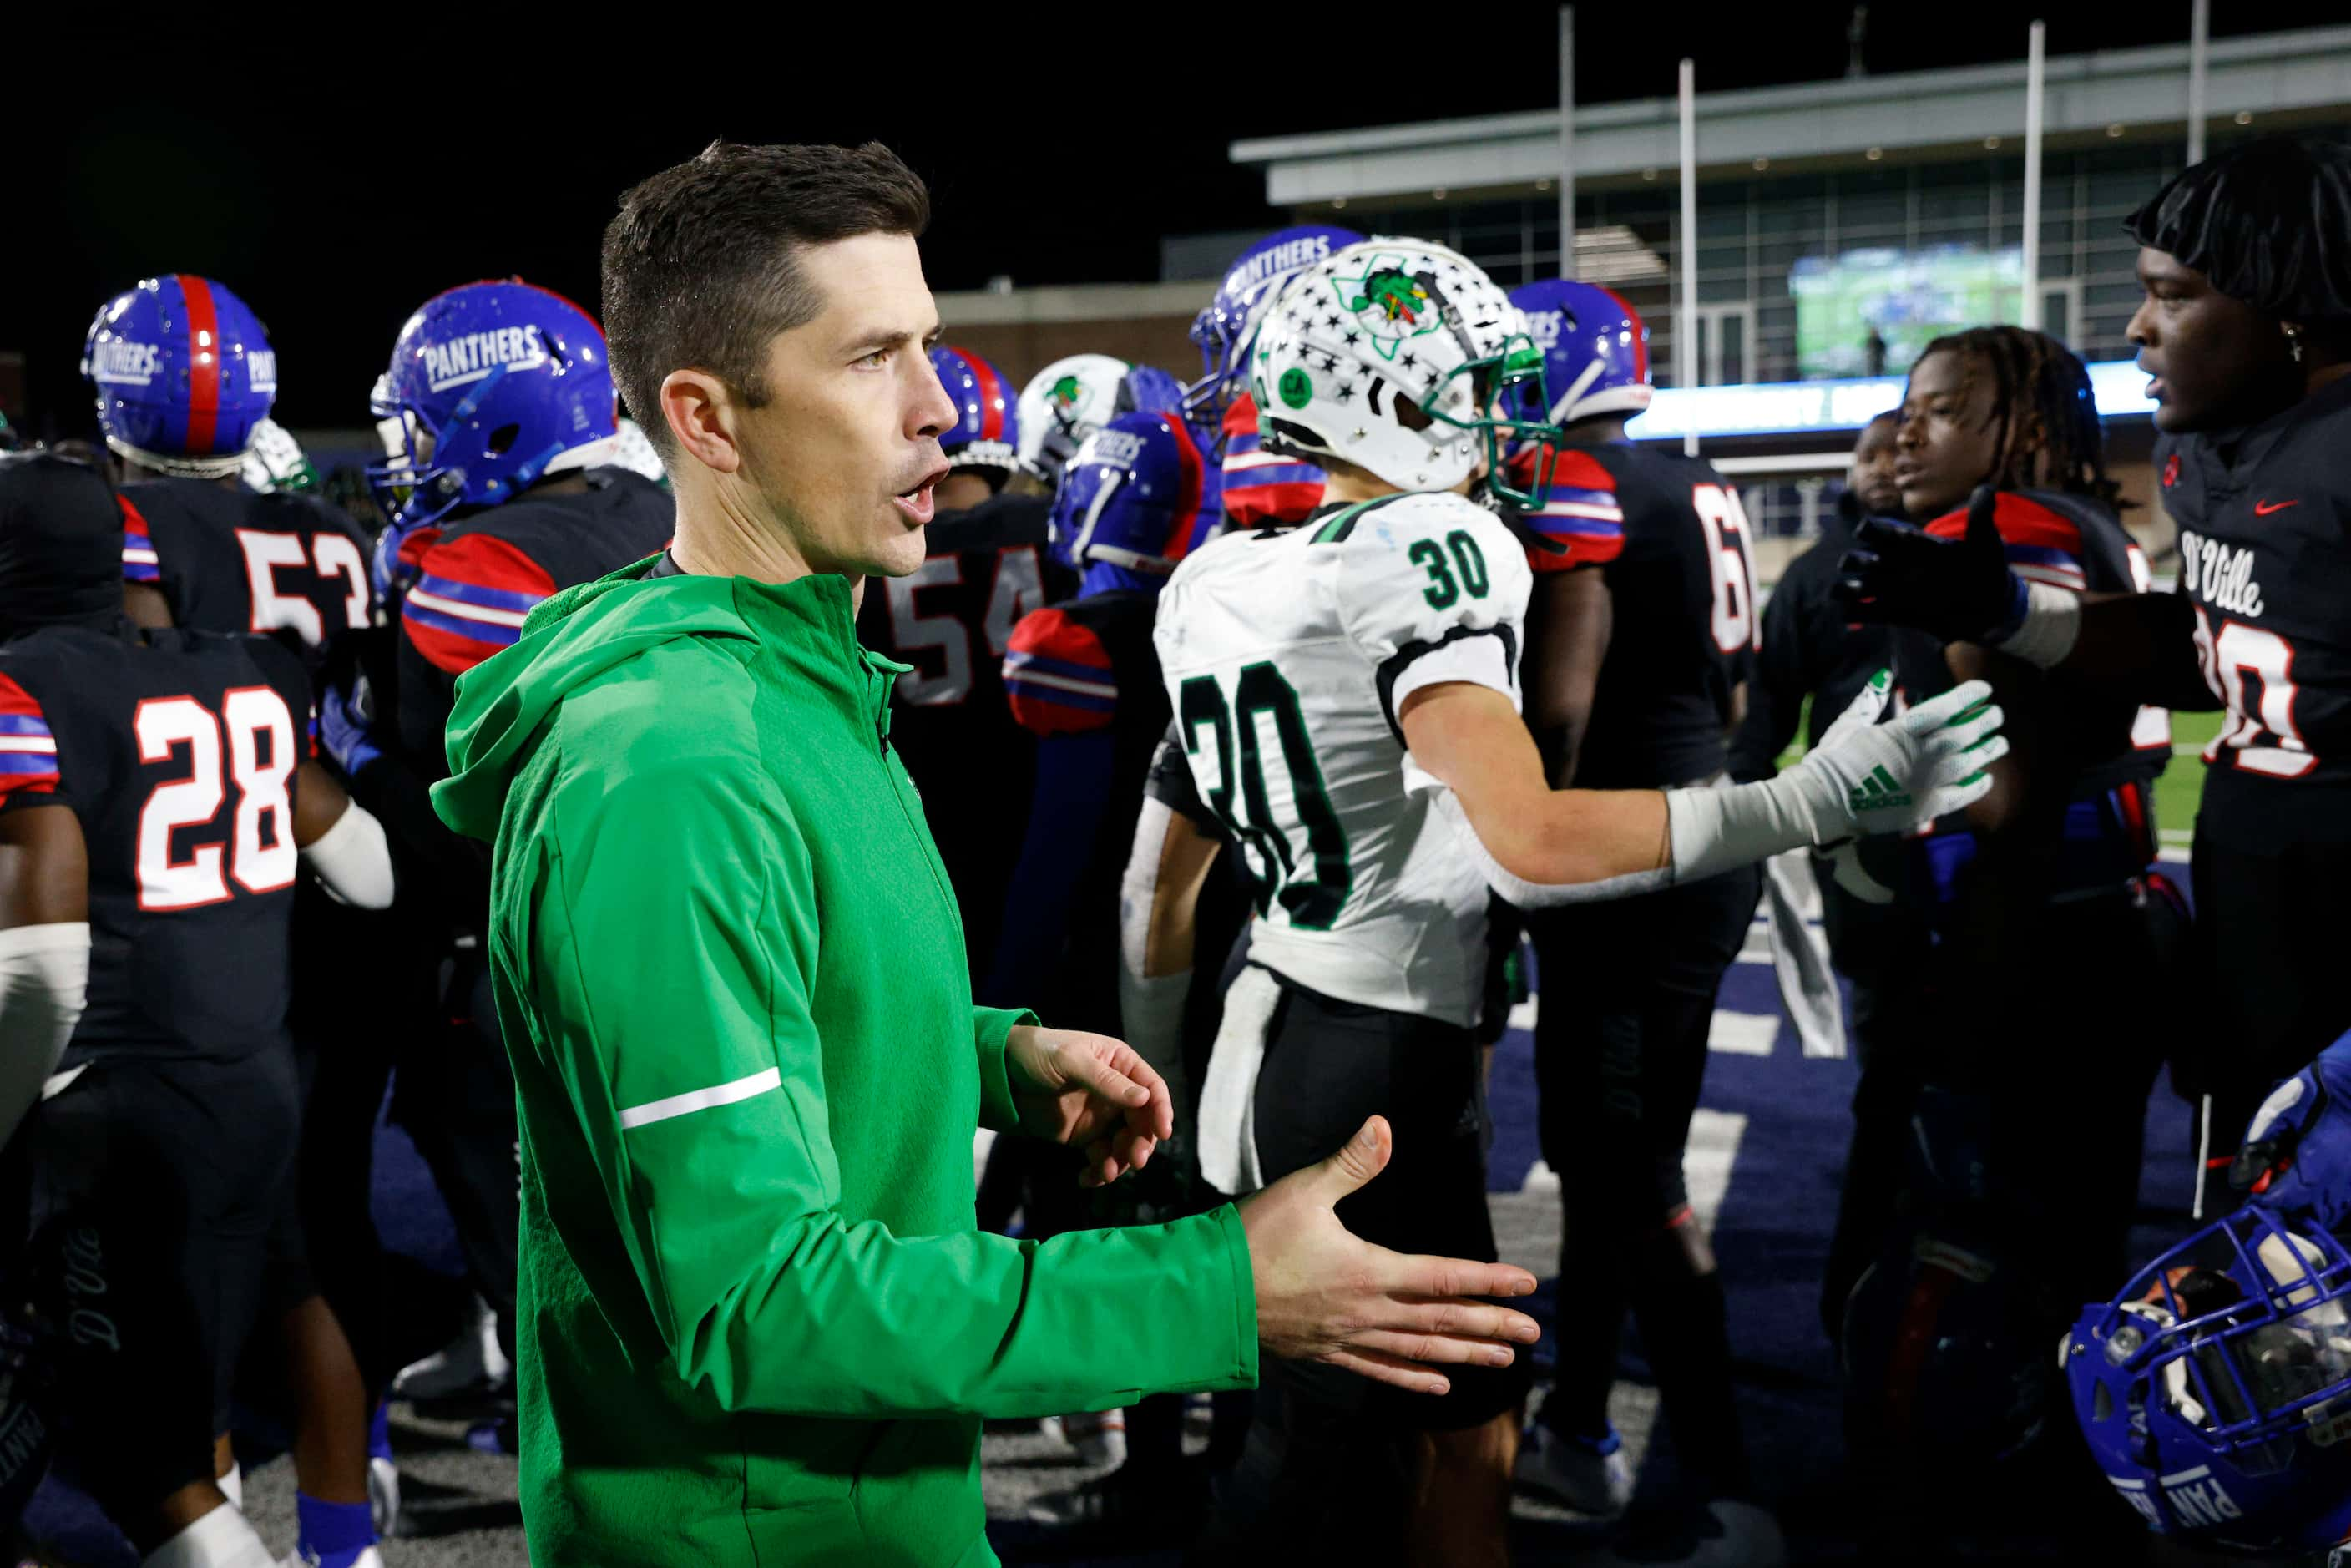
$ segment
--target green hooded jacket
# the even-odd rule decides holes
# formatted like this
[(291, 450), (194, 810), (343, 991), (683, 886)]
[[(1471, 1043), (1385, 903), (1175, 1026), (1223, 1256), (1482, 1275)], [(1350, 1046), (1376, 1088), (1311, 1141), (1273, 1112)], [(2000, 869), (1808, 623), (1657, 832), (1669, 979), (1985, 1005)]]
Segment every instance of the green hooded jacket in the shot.
[(489, 963), (518, 1098), (522, 1171), (518, 1367), (522, 1507), (538, 1564), (990, 1563), (977, 1469), (981, 1420), (1123, 1406), (1147, 1392), (1248, 1387), (1258, 1371), (1252, 1277), (1237, 1211), (1028, 1244), (975, 1228), (973, 1131), (1014, 1124), (1004, 1043), (1023, 1015), (973, 1005), (956, 906), (911, 780), (887, 742), (893, 664), (857, 644), (847, 580), (823, 574), (780, 585), (690, 575), (644, 579), (646, 562), (550, 598), (515, 644), (461, 679), (435, 809), (453, 830), (494, 843)]

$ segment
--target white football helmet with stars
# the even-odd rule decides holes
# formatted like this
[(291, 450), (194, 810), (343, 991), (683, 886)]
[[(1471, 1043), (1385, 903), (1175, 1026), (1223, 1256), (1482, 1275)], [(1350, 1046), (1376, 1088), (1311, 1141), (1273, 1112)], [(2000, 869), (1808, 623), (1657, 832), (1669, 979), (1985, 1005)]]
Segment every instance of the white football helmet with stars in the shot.
[(1249, 370), (1263, 441), (1308, 461), (1343, 459), (1405, 491), (1448, 490), (1473, 473), (1481, 457), (1493, 466), (1497, 430), (1519, 430), (1496, 409), (1502, 385), (1541, 376), (1541, 361), (1521, 314), (1481, 267), (1448, 248), (1415, 238), (1374, 237), (1300, 271), (1285, 285), (1260, 329)]

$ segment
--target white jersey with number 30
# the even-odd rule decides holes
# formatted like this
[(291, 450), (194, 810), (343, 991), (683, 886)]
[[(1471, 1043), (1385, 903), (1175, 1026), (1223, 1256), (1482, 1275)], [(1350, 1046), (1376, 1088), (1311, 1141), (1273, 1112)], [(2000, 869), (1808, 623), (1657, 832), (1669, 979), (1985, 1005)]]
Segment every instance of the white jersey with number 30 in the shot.
[(1406, 494), (1320, 514), (1294, 530), (1229, 535), (1190, 555), (1175, 574), (1159, 601), (1154, 638), (1197, 789), (1245, 854), (1257, 885), (1250, 958), (1301, 985), (1343, 1000), (1473, 1027), (1481, 1010), (1487, 883), (1431, 809), (1430, 779), (1411, 768), (1395, 712), (1413, 690), (1443, 681), (1484, 684), (1519, 705), (1518, 666), (1531, 577), (1520, 544), (1493, 515), (1456, 494)]

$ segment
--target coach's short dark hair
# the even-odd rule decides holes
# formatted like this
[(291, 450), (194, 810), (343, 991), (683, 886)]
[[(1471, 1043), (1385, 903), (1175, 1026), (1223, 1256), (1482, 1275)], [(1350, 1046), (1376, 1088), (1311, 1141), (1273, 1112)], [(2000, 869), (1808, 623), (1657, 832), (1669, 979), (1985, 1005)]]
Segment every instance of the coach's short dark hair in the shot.
[(747, 145), (720, 141), (692, 160), (658, 172), (627, 192), (604, 234), (601, 253), (602, 306), (612, 373), (627, 408), (656, 444), (667, 452), (672, 439), (659, 408), (659, 388), (670, 371), (689, 367), (715, 375), (753, 408), (768, 401), (764, 361), (772, 337), (814, 319), (823, 303), (798, 263), (801, 248), (874, 233), (920, 236), (929, 222), (929, 196), (923, 181), (884, 145)]

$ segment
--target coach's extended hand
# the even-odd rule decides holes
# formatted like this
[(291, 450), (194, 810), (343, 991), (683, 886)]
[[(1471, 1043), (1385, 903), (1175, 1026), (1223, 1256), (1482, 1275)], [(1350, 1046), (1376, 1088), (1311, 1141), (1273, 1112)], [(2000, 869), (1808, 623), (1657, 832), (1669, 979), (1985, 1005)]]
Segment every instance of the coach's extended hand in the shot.
[(1533, 1275), (1510, 1265), (1395, 1253), (1350, 1234), (1335, 1213), (1335, 1204), (1379, 1175), (1391, 1155), (1391, 1132), (1384, 1118), (1374, 1116), (1343, 1148), (1317, 1166), (1290, 1174), (1239, 1204), (1254, 1278), (1259, 1340), (1270, 1353), (1293, 1360), (1320, 1361), (1412, 1391), (1441, 1396), (1451, 1385), (1439, 1368), (1446, 1364), (1507, 1366), (1516, 1357), (1512, 1343), (1532, 1343), (1541, 1333), (1533, 1318), (1474, 1298), (1524, 1296), (1537, 1288)]

